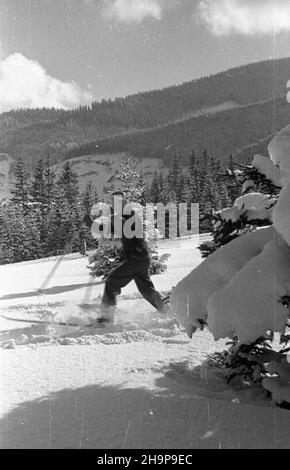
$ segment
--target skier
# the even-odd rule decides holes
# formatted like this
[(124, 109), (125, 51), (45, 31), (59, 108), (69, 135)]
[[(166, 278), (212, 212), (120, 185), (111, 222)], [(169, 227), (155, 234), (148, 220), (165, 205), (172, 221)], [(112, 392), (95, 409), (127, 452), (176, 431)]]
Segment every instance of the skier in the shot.
[[(121, 218), (122, 230), (122, 236), (121, 240), (125, 257), (125, 260), (110, 273), (105, 282), (105, 287), (100, 309), (103, 316), (97, 320), (99, 323), (112, 321), (117, 300), (117, 296), (121, 293), (121, 288), (125, 287), (130, 282), (134, 280), (139, 291), (144, 298), (155, 308), (161, 313), (165, 313), (168, 308), (161, 295), (155, 288), (150, 278), (150, 267), (151, 261), (149, 248), (144, 238), (139, 238), (135, 236), (131, 238), (126, 237), (123, 230), (125, 222), (134, 215), (136, 220), (138, 216), (133, 209), (130, 215), (125, 215), (122, 210)], [(115, 191), (111, 196), (117, 196), (122, 198), (123, 209), (126, 204), (126, 198), (124, 193), (120, 191)], [(84, 221), (90, 229), (92, 225), (93, 221), (89, 215), (85, 215)], [(111, 227), (113, 233), (113, 220), (111, 217)], [(132, 229), (134, 230), (134, 223)]]

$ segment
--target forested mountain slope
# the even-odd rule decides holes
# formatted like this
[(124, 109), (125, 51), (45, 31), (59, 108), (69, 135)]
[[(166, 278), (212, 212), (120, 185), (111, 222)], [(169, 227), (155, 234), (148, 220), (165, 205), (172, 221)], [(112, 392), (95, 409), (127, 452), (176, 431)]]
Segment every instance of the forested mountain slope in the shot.
[(72, 157), (84, 154), (126, 152), (138, 158), (153, 157), (167, 160), (168, 154), (167, 146), (172, 145), (180, 152), (185, 164), (193, 148), (200, 154), (205, 148), (213, 156), (223, 161), (231, 154), (243, 156), (239, 151), (245, 147), (259, 141), (287, 124), (290, 118), (290, 106), (284, 97), (273, 101), (269, 101), (252, 105), (244, 106), (226, 111), (193, 118), (177, 123), (159, 127), (149, 131), (143, 131), (95, 141), (71, 150), (67, 154)]
[[(290, 58), (255, 63), (235, 68), (214, 75), (167, 88), (135, 94), (127, 97), (101, 101), (69, 111), (50, 109), (33, 109), (12, 111), (0, 114), (0, 152), (8, 153), (14, 159), (20, 154), (27, 158), (32, 159), (49, 155), (54, 160), (65, 158), (80, 145), (101, 140), (101, 145), (123, 151), (133, 151), (140, 157), (160, 154), (163, 144), (172, 143), (186, 152), (193, 145), (203, 149), (209, 147), (220, 157), (225, 152), (234, 152), (239, 148), (248, 145), (269, 134), (269, 122), (265, 123), (265, 132), (260, 118), (255, 125), (256, 131), (249, 133), (243, 116), (248, 112), (243, 106), (255, 103), (263, 103), (261, 109), (248, 109), (254, 119), (265, 111), (265, 102), (274, 100), (280, 97), (286, 97), (286, 85), (290, 77)], [(210, 140), (208, 133), (216, 132), (227, 125), (233, 118), (235, 123), (235, 133), (243, 137), (236, 140), (229, 130), (230, 137), (226, 134), (221, 145), (217, 136)], [(144, 135), (137, 132), (156, 129), (153, 133), (153, 142), (149, 145), (143, 143)], [(106, 139), (116, 135), (135, 134), (132, 141), (129, 135), (115, 139), (109, 145)], [(277, 104), (277, 119), (281, 119), (282, 110), (278, 99)], [(242, 116), (241, 122), (235, 118)], [(81, 155), (77, 150), (73, 155)], [(139, 148), (135, 152), (136, 142)]]

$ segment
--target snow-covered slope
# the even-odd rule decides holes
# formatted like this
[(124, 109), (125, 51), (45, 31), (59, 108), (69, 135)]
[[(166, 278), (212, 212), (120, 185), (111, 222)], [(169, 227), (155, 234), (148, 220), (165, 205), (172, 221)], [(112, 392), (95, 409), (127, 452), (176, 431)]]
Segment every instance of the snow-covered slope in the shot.
[[(113, 175), (120, 168), (120, 164), (126, 153), (116, 153), (114, 154), (107, 154), (85, 155), (80, 157), (76, 157), (69, 160), (71, 166), (78, 176), (78, 182), (80, 191), (83, 191), (88, 183), (90, 182), (100, 195), (103, 191), (105, 186), (109, 187), (113, 184), (117, 185)], [(146, 158), (142, 160), (137, 160), (136, 168), (139, 173), (143, 175), (145, 182), (151, 182), (155, 171), (161, 168), (164, 168), (164, 164), (161, 159)], [(63, 164), (60, 163), (55, 166), (57, 176), (61, 174)]]

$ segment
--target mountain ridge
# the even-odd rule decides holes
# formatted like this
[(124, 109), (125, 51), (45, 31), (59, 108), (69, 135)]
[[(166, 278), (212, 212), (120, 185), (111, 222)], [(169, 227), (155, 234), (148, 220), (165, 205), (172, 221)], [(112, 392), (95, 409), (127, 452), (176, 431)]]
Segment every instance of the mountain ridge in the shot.
[[(189, 156), (193, 148), (200, 155), (206, 148), (212, 157), (219, 159), (223, 163), (231, 153), (241, 162), (248, 161), (251, 156), (251, 150), (258, 148), (265, 149), (264, 139), (290, 122), (290, 107), (286, 100), (286, 91), (287, 83), (290, 78), (290, 56), (282, 59), (263, 61), (232, 68), (222, 72), (178, 85), (141, 93), (80, 107), (74, 110), (38, 109), (16, 110), (0, 114), (0, 153), (9, 157), (9, 180), (13, 179), (14, 160), (21, 155), (27, 160), (30, 167), (35, 159), (49, 157), (53, 165), (75, 157), (91, 157), (97, 160), (103, 155), (109, 158), (126, 154), (141, 161), (148, 158), (158, 160), (158, 165), (166, 164), (170, 155), (166, 147), (171, 144), (181, 155), (184, 165), (187, 165)], [(0, 190), (7, 184), (5, 160), (3, 157), (0, 166)]]
[[(230, 154), (236, 155), (245, 147), (264, 138), (287, 124), (290, 119), (290, 107), (285, 98), (279, 98), (274, 101), (270, 100), (236, 107), (231, 109), (194, 117), (175, 123), (171, 123), (151, 129), (145, 129), (131, 133), (125, 133), (121, 135), (90, 142), (68, 151), (66, 158), (76, 157), (81, 155), (126, 152), (139, 159), (147, 157), (166, 159), (168, 155), (166, 148), (171, 144), (178, 150), (185, 161), (193, 149), (198, 153), (202, 153), (206, 148), (211, 155), (222, 161), (226, 159)], [(275, 114), (275, 120), (272, 119)]]

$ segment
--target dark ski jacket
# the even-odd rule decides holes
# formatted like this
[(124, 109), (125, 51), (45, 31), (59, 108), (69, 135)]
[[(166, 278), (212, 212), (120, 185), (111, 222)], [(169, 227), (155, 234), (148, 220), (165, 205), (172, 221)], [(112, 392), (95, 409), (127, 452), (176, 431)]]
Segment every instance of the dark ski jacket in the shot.
[[(150, 250), (144, 238), (139, 238), (135, 237), (131, 238), (127, 238), (124, 236), (123, 229), (125, 223), (134, 213), (133, 211), (131, 215), (122, 215), (122, 236), (121, 240), (124, 252), (125, 257), (128, 259), (144, 257), (150, 257)], [(90, 228), (92, 227), (93, 220), (90, 215), (86, 215), (84, 219), (85, 224)], [(112, 216), (111, 221), (111, 228), (112, 234), (114, 227), (114, 219)], [(101, 230), (103, 229), (102, 224), (99, 229)], [(134, 223), (131, 229), (134, 230)]]

